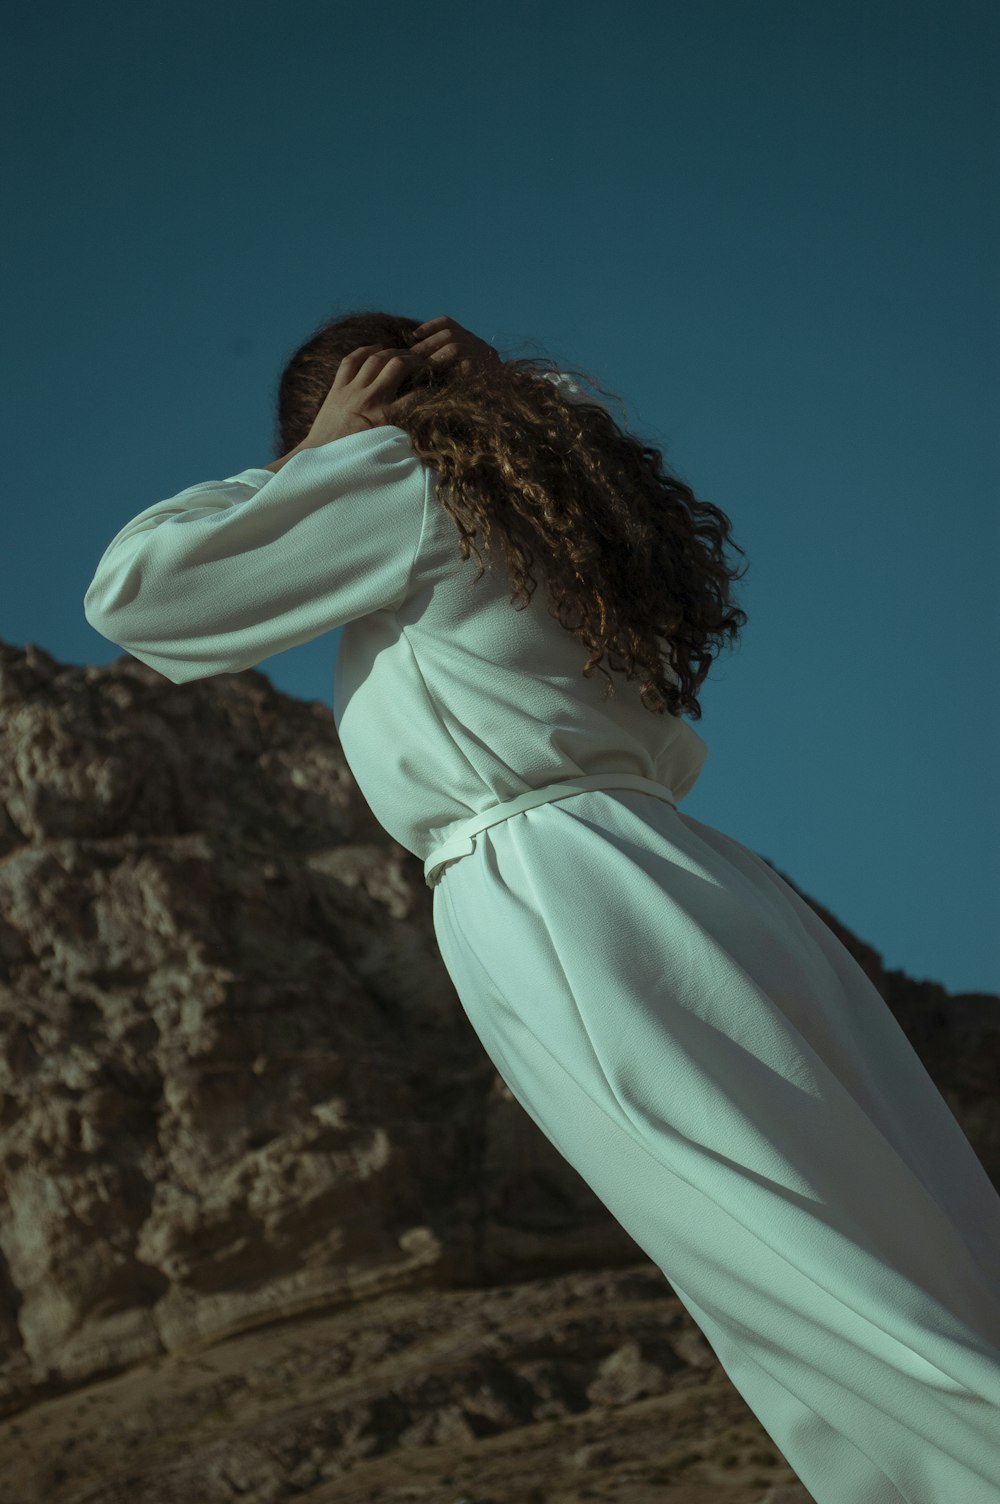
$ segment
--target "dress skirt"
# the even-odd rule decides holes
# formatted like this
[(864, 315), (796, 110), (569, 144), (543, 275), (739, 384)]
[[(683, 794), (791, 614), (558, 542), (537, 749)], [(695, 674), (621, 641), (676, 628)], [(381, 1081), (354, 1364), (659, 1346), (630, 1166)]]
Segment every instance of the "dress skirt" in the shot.
[(1000, 1504), (1000, 1198), (954, 1116), (873, 983), (820, 918), (762, 859), (735, 840), (641, 791), (591, 791), (525, 810), (477, 834), (473, 853), (449, 864), (433, 890), (434, 927), (441, 955), (470, 1023), (515, 1099), (665, 1276), (752, 1411), (818, 1504)]

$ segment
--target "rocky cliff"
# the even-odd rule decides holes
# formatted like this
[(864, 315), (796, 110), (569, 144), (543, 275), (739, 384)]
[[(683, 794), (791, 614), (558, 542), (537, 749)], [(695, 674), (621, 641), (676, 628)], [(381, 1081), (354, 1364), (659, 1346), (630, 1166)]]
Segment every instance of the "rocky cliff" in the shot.
[[(0, 647), (0, 1496), (14, 1504), (215, 1504), (222, 1500), (519, 1501), (777, 1501), (794, 1476), (742, 1401), (664, 1279), (511, 1098), (468, 1023), (437, 952), (422, 866), (376, 824), (348, 771), (329, 707), (285, 697), (257, 670), (178, 687), (126, 655), (106, 668), (62, 666), (37, 647)], [(870, 976), (915, 1047), (993, 1180), (1000, 1188), (1000, 998), (961, 995), (883, 969), (878, 954), (803, 894)]]

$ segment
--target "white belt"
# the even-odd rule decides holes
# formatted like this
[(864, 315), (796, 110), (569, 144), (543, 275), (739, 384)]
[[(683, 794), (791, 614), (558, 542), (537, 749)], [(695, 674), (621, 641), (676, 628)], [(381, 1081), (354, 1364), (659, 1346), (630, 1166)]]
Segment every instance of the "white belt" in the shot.
[(676, 800), (672, 790), (661, 783), (630, 773), (607, 772), (569, 779), (538, 788), (530, 789), (526, 793), (491, 806), (486, 810), (456, 824), (436, 845), (425, 860), (424, 868), (426, 885), (433, 888), (440, 879), (445, 865), (473, 853), (475, 846), (473, 837), (483, 830), (505, 820), (513, 815), (546, 802), (558, 801), (578, 793), (611, 788), (625, 788), (650, 793), (676, 806)]

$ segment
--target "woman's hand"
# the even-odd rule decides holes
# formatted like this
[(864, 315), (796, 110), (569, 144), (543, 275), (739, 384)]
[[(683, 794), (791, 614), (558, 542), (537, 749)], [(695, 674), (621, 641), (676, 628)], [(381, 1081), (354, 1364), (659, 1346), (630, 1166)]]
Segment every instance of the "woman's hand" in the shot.
[(468, 370), (475, 363), (501, 364), (502, 360), (498, 352), (490, 345), (447, 316), (439, 316), (419, 326), (413, 333), (421, 337), (410, 351), (425, 357), (429, 365), (448, 365), (457, 360), (462, 371)]
[(356, 349), (341, 360), (333, 384), (317, 414), (301, 448), (319, 447), (338, 438), (393, 422), (390, 410), (395, 394), (405, 378), (424, 365), (424, 358), (411, 350), (378, 345), (368, 345)]
[(421, 335), (419, 342), (410, 348), (370, 345), (357, 348), (341, 360), (333, 383), (306, 437), (294, 450), (267, 468), (275, 472), (294, 454), (306, 448), (318, 447), (344, 436), (391, 423), (422, 398), (419, 390), (411, 391), (397, 402), (393, 400), (405, 380), (420, 370), (458, 362), (463, 372), (476, 362), (503, 363), (497, 350), (450, 318), (440, 316), (421, 325), (414, 332)]

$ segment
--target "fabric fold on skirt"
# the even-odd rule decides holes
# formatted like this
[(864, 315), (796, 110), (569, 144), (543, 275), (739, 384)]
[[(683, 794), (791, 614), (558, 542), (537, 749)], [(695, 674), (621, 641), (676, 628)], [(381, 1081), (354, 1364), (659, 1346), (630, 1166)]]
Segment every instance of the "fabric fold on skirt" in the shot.
[(434, 890), (434, 923), (441, 954), (469, 1020), (514, 1097), (671, 1283), (743, 1397), (819, 1504), (1000, 1504), (1000, 1198), (955, 1118), (877, 989), (817, 914), (762, 859), (731, 838), (644, 793), (592, 791), (526, 810), (478, 834), (474, 852), (446, 868)]

